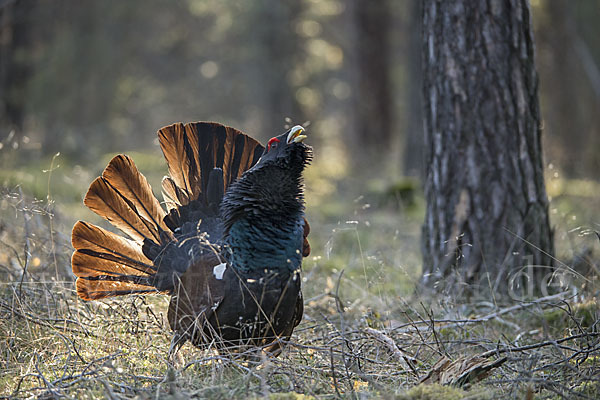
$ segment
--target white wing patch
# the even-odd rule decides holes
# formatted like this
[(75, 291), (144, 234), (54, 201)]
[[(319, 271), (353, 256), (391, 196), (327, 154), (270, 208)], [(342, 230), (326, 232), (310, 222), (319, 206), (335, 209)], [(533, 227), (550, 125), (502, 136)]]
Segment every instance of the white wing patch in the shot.
[(225, 272), (226, 268), (226, 263), (221, 263), (213, 268), (213, 273), (216, 279), (218, 280), (222, 280), (224, 272)]

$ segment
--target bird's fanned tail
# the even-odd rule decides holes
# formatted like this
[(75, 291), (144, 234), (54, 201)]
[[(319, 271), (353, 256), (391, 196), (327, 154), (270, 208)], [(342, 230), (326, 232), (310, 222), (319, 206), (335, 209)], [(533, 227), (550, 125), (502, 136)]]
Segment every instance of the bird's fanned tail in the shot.
[(86, 206), (126, 234), (131, 239), (127, 239), (92, 224), (80, 221), (73, 227), (72, 240), (75, 251), (72, 258), (73, 273), (78, 277), (76, 285), (78, 295), (85, 300), (97, 299), (125, 294), (148, 293), (170, 290), (172, 279), (186, 270), (185, 257), (179, 257), (178, 252), (185, 250), (179, 243), (176, 232), (185, 222), (192, 222), (195, 227), (203, 219), (218, 218), (219, 205), (228, 186), (244, 172), (257, 162), (264, 148), (255, 140), (237, 130), (215, 123), (200, 122), (183, 125), (179, 123), (162, 128), (158, 133), (160, 145), (168, 165), (170, 176), (163, 179), (163, 191), (169, 214), (165, 212), (154, 195), (148, 182), (128, 156), (120, 154), (111, 160), (101, 176), (92, 182), (84, 200)]
[(162, 128), (159, 132), (159, 142), (169, 168), (170, 177), (166, 177), (163, 181), (163, 189), (166, 195), (168, 204), (179, 206), (184, 206), (195, 200), (206, 201), (207, 190), (209, 185), (211, 171), (217, 167), (223, 171), (223, 191), (245, 171), (257, 162), (264, 149), (260, 143), (236, 129), (215, 123), (205, 122), (197, 122), (185, 124), (178, 123)]
[(153, 261), (144, 254), (142, 247), (144, 243), (162, 246), (174, 239), (172, 232), (168, 229), (163, 221), (165, 214), (146, 179), (137, 169), (132, 160), (124, 155), (118, 155), (111, 160), (101, 176), (92, 183), (83, 202), (86, 206), (128, 235), (132, 240), (127, 239), (89, 223), (79, 221), (73, 228), (72, 243), (76, 250), (72, 258), (72, 267), (74, 274), (78, 277), (76, 285), (78, 295), (82, 298), (88, 300), (133, 293), (143, 293), (156, 292), (153, 279), (157, 269), (153, 266)]
[(169, 211), (165, 223), (173, 230), (187, 222), (191, 222), (200, 215), (205, 218), (207, 212), (213, 216), (217, 215), (220, 202), (229, 185), (257, 162), (265, 149), (259, 142), (237, 130), (217, 123), (207, 122), (197, 122), (185, 124), (178, 123), (162, 128), (158, 133), (160, 146), (167, 161), (170, 176), (163, 179), (162, 186), (165, 202)]

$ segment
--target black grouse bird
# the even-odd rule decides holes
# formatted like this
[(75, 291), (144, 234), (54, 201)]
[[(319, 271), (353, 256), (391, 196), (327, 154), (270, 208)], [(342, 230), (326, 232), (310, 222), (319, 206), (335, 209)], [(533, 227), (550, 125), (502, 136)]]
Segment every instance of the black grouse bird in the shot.
[(247, 348), (262, 348), (277, 355), (303, 315), (300, 272), (303, 256), (308, 256), (310, 249), (307, 239), (309, 226), (304, 216), (303, 182), (302, 173), (312, 156), (312, 149), (303, 143), (305, 132), (301, 126), (296, 126), (279, 136), (271, 138), (265, 148), (252, 138), (232, 128), (215, 123), (199, 122), (184, 125), (180, 123), (162, 128), (158, 133), (161, 148), (168, 164), (170, 176), (163, 178), (162, 187), (168, 213), (163, 210), (146, 179), (127, 155), (118, 155), (112, 159), (100, 177), (93, 181), (85, 197), (85, 205), (128, 235), (128, 239), (86, 222), (78, 221), (73, 228), (72, 241), (75, 251), (72, 258), (72, 269), (77, 278), (76, 287), (78, 295), (86, 301), (120, 295), (161, 292), (171, 296), (167, 319), (175, 333), (172, 350), (189, 340), (197, 347), (240, 350)]

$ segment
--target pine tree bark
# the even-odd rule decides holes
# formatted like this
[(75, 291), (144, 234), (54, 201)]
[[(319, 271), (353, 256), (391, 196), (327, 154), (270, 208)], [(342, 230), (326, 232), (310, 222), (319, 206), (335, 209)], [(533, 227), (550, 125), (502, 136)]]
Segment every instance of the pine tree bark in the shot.
[(422, 281), (426, 286), (455, 291), (465, 289), (469, 292), (511, 291), (516, 283), (538, 284), (550, 269), (536, 266), (552, 266), (553, 236), (548, 215), (548, 203), (543, 176), (540, 115), (538, 99), (538, 80), (534, 63), (534, 47), (529, 4), (526, 0), (452, 0), (425, 0), (423, 4), (423, 44), (426, 183), (425, 190), (427, 206), (422, 238), (424, 269)]

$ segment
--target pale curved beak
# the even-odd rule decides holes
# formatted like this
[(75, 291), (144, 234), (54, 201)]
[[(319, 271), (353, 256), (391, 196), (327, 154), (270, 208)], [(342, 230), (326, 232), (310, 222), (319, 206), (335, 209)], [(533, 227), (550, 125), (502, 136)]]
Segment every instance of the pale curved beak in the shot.
[(306, 132), (304, 128), (299, 125), (297, 125), (292, 128), (291, 129), (287, 137), (287, 142), (288, 144), (293, 143), (297, 143), (301, 142), (308, 137), (304, 133)]

